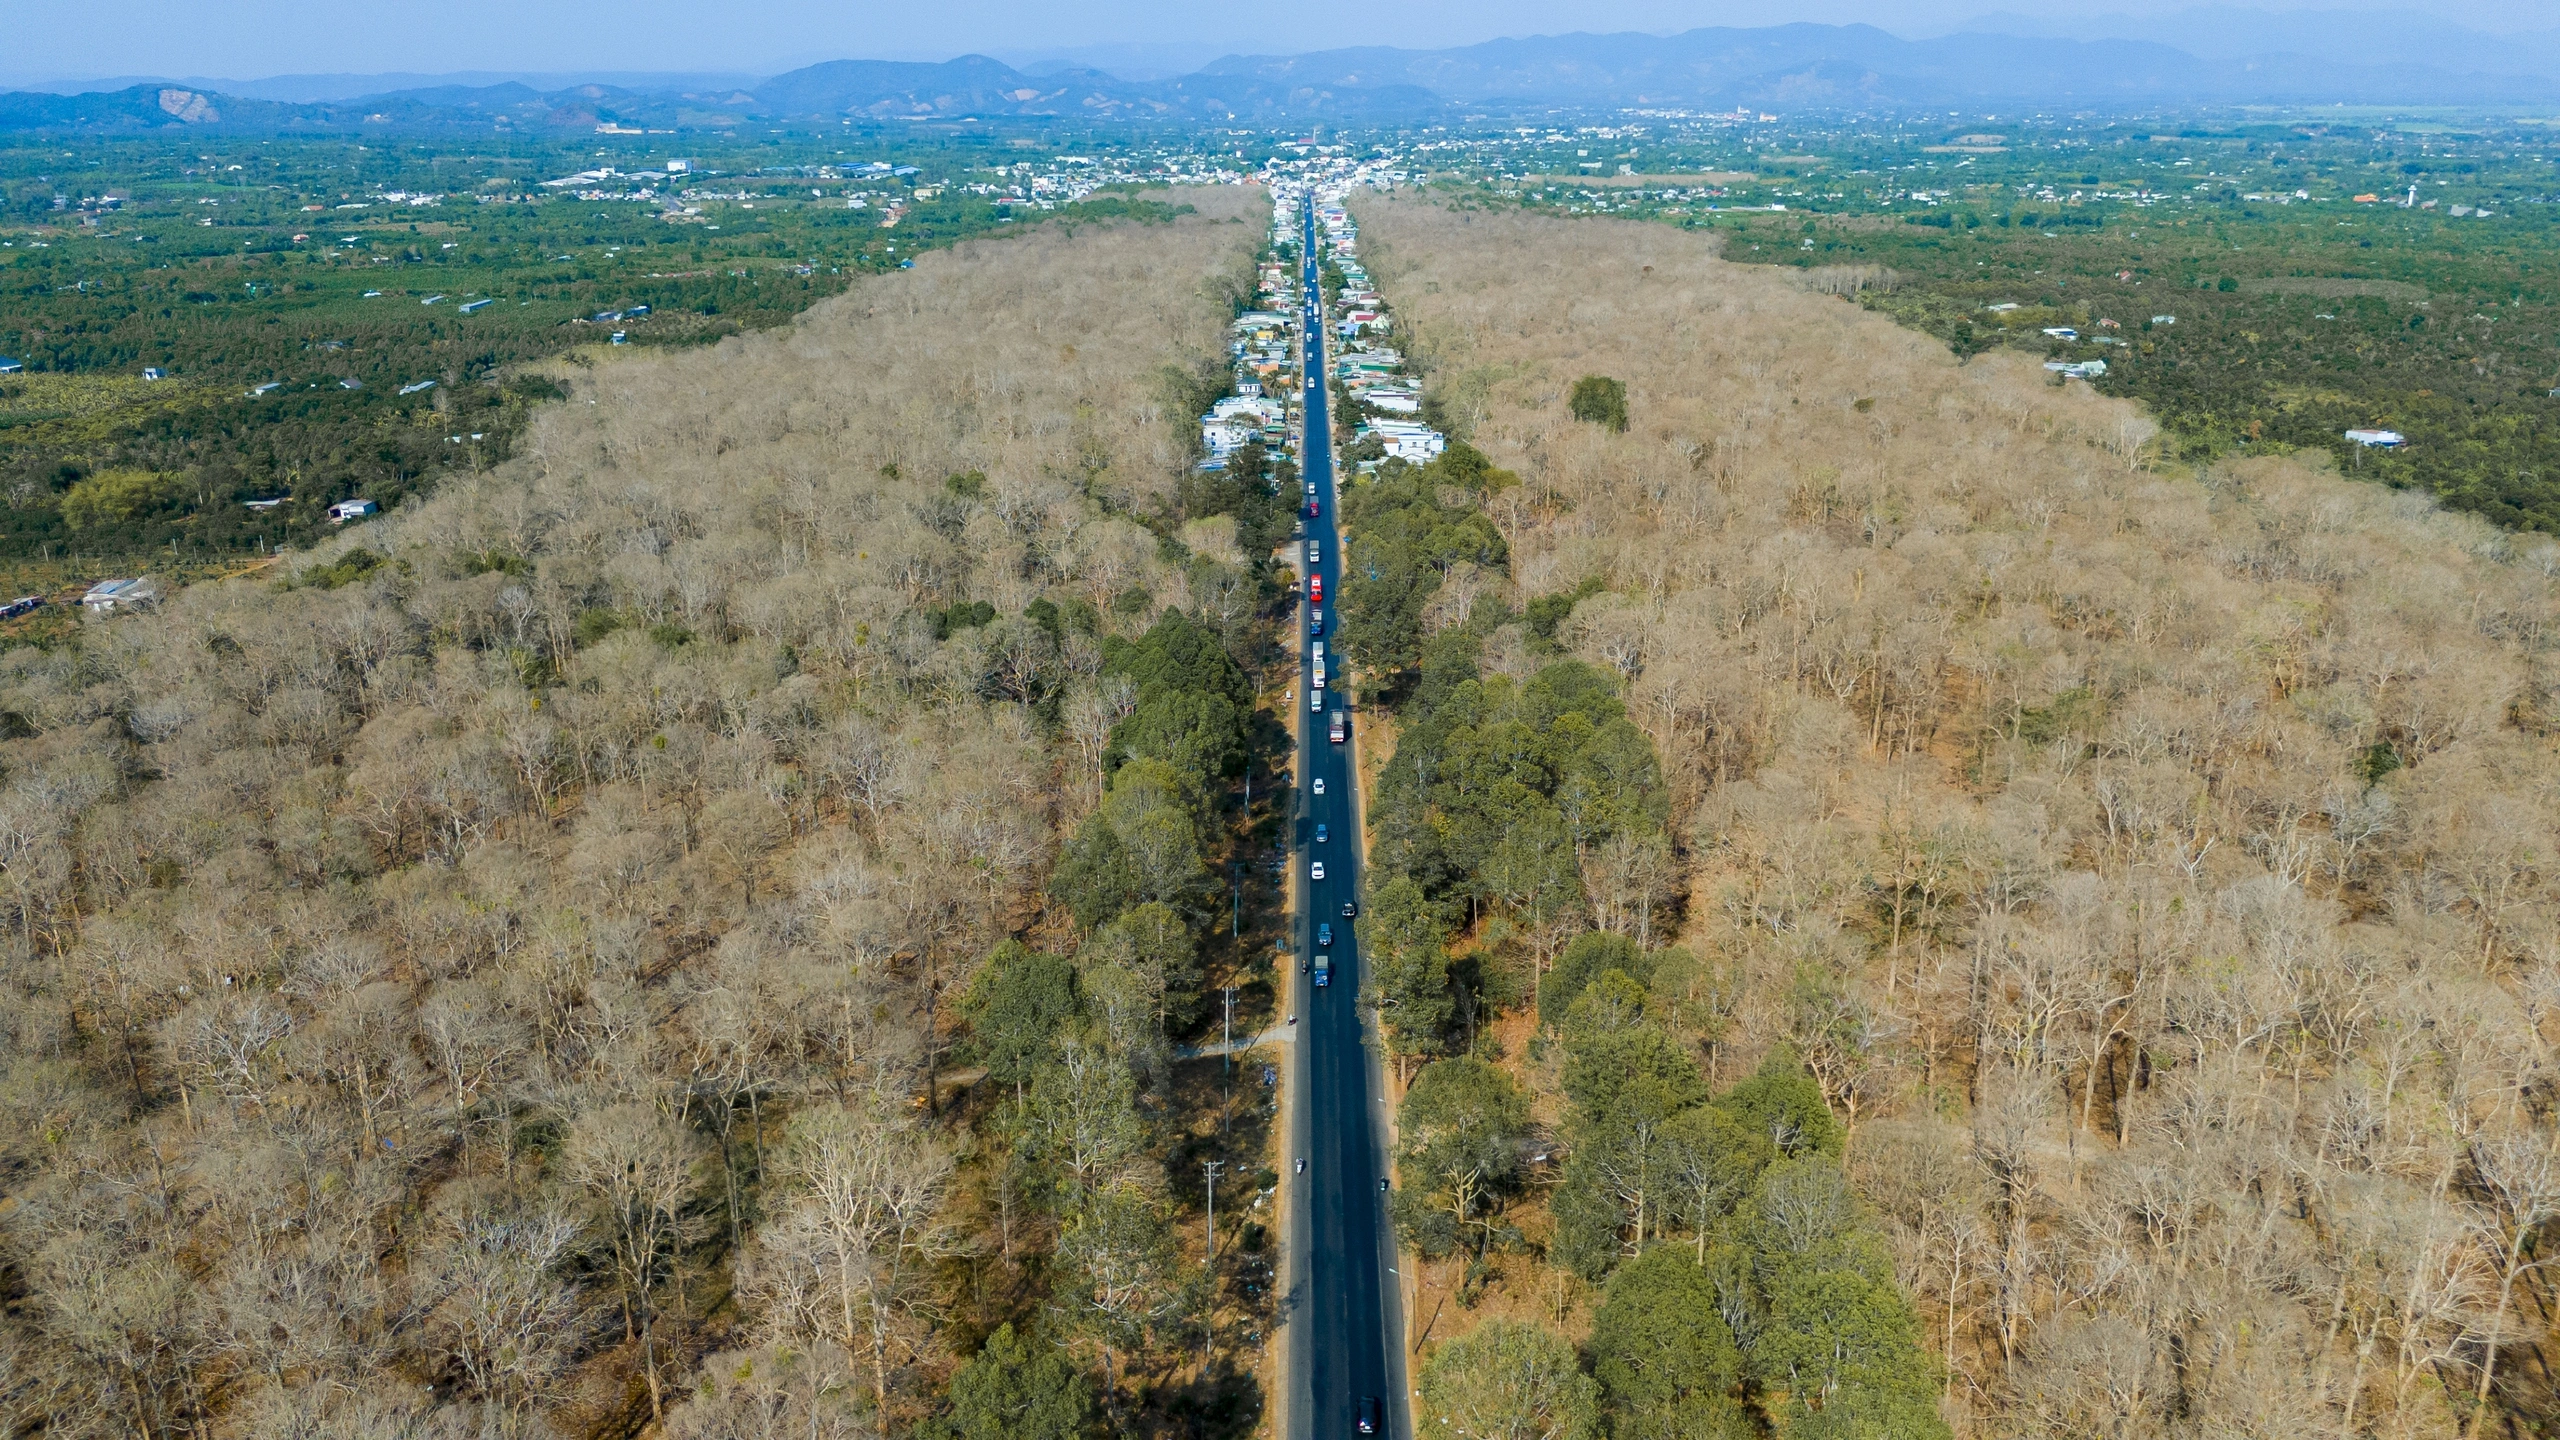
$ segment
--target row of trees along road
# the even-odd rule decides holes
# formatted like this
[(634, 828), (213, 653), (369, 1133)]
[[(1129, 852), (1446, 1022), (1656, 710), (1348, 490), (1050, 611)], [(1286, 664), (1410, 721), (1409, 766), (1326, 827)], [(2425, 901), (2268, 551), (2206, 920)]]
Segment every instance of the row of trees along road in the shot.
[[(1653, 947), (1678, 911), (1680, 864), (1668, 827), (1668, 795), (1650, 739), (1626, 718), (1617, 676), (1558, 651), (1556, 626), (1596, 584), (1508, 607), (1503, 537), (1474, 501), (1517, 483), (1461, 442), (1427, 467), (1390, 463), (1346, 495), (1341, 642), (1396, 704), (1396, 745), (1370, 800), (1370, 900), (1359, 925), (1376, 1005), (1403, 1077), (1394, 1217), (1403, 1241), (1461, 1281), (1459, 1301), (1472, 1307), (1499, 1264), (1549, 1266), (1602, 1289), (1583, 1343), (1546, 1324), (1499, 1316), (1436, 1345), (1419, 1369), (1422, 1415), (1479, 1434), (1580, 1434), (1603, 1422), (1619, 1436), (1749, 1436), (1766, 1420), (1795, 1435), (1943, 1435), (1934, 1368), (1879, 1231), (1842, 1176), (1842, 1129), (1791, 1052), (1716, 1095), (1695, 1042), (1715, 1032), (1714, 975), (1686, 951)], [(1559, 1090), (1565, 1118), (1551, 1135), (1491, 1033), (1502, 1011), (1527, 1007), (1538, 1021), (1527, 1073)], [(1489, 669), (1486, 648), (1506, 633), (1527, 643)], [(1588, 418), (1622, 428), (1623, 401)]]

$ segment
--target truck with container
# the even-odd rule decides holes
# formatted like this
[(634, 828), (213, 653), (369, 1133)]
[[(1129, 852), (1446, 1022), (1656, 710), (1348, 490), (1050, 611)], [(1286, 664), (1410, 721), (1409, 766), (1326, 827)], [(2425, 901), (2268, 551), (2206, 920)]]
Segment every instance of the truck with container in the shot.
[(1332, 744), (1343, 744), (1347, 739), (1347, 715), (1344, 710), (1336, 709), (1330, 712), (1329, 727), (1329, 737)]
[(1318, 987), (1329, 987), (1330, 975), (1330, 953), (1318, 953), (1314, 956), (1313, 965), (1314, 984)]

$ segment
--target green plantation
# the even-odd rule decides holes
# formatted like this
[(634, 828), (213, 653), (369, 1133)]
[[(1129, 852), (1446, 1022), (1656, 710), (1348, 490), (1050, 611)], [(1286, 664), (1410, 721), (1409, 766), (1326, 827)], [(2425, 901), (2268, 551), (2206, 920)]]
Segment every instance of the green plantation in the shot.
[[(781, 323), (863, 275), (897, 267), (918, 252), (1050, 215), (961, 180), (1009, 161), (987, 144), (897, 137), (895, 150), (836, 137), (685, 137), (685, 152), (566, 144), (217, 138), (165, 141), (27, 141), (0, 151), (0, 353), (23, 367), (0, 375), (0, 556), (250, 553), (324, 532), (330, 503), (360, 496), (389, 509), (448, 469), (488, 467), (509, 455), (534, 405), (568, 393), (561, 382), (604, 347), (694, 345)], [(1055, 215), (1073, 219), (1171, 214), (1161, 202), (1098, 194)]]
[[(1861, 302), (1945, 339), (1961, 353), (2011, 345), (2069, 362), (2104, 360), (2100, 391), (2137, 398), (2166, 426), (2177, 459), (2322, 448), (2365, 477), (2427, 490), (2510, 526), (2558, 530), (2560, 525), (2560, 251), (2543, 225), (2454, 219), (2369, 205), (2253, 210), (2162, 221), (2110, 215), (2106, 225), (2055, 233), (2013, 225), (1944, 230), (1907, 224), (1864, 230), (1817, 231), (1820, 263), (1889, 267), (1893, 281), (1859, 291)], [(2390, 428), (2410, 438), (2405, 450), (2369, 453), (2343, 438), (2349, 428)]]

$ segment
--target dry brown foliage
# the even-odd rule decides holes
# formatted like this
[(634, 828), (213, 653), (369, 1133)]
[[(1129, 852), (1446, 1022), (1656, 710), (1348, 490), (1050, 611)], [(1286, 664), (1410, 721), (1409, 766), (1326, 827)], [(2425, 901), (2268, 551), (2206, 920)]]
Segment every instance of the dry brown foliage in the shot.
[[(519, 460), (350, 534), (301, 574), (365, 547), (388, 561), (335, 588), (242, 581), (192, 588), (157, 613), (91, 626), (76, 649), (0, 654), (0, 1323), (0, 1435), (626, 1434), (686, 1396), (706, 1349), (770, 1342), (765, 1398), (806, 1435), (868, 1432), (847, 1384), (906, 1415), (936, 1367), (930, 1269), (951, 1247), (950, 1154), (918, 1124), (937, 1006), (994, 937), (1030, 922), (1060, 828), (1090, 799), (1101, 730), (1117, 715), (1089, 633), (1053, 645), (1020, 616), (1034, 598), (1093, 602), (1105, 627), (1141, 628), (1188, 583), (1125, 512), (1165, 493), (1179, 474), (1190, 416), (1166, 414), (1162, 368), (1214, 356), (1267, 215), (1259, 192), (1204, 190), (1171, 226), (1035, 227), (866, 282), (782, 331), (569, 372), (574, 395), (538, 420)], [(859, 1330), (786, 1335), (788, 1307), (732, 1304), (732, 1264), (754, 1249), (770, 1286), (804, 1271), (861, 1299)], [(839, 1111), (851, 1163), (820, 1170), (780, 1152), (781, 1115)], [(924, 610), (984, 600), (1000, 618), (937, 641)], [(888, 1230), (837, 1227), (820, 1203), (905, 1216)], [(1046, 739), (1022, 701), (1060, 693), (1064, 736)], [(825, 1241), (836, 1270), (795, 1253)]]
[[(2559, 548), (2280, 459), (2181, 473), (2152, 464), (2152, 425), (2131, 409), (1995, 357), (1960, 366), (1936, 343), (1662, 226), (1457, 212), (1390, 197), (1359, 205), (1372, 266), (1452, 418), (1523, 483), (1490, 502), (1514, 549), (1515, 602), (1606, 576), (1559, 636), (1615, 673), (1679, 782), (1693, 884), (1685, 942), (1734, 974), (1732, 1013), (1698, 1040), (1722, 1080), (1783, 1041), (1799, 1049), (1852, 1129), (1851, 1170), (1898, 1240), (1901, 1270), (1950, 1369), (1949, 1416), (1972, 1433), (2049, 1437), (2440, 1435), (2548, 1412), (2554, 1216), (2552, 1002), (2560, 993), (2553, 643)], [(1623, 379), (1632, 423), (1623, 435), (1569, 419), (1564, 395), (1586, 373)], [(1496, 637), (1493, 664), (1531, 665), (1525, 643)]]

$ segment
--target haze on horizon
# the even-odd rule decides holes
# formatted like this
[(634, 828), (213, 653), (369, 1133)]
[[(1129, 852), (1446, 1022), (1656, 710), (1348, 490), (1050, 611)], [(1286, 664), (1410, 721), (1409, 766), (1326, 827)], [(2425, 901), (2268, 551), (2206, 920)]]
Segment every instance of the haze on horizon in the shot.
[[(662, 0), (635, 0), (601, 21), (592, 9), (555, 0), (463, 0), (432, 8), (375, 0), (340, 6), (301, 0), (111, 0), (84, 6), (5, 0), (0, 21), (14, 41), (0, 67), (0, 86), (55, 86), (92, 79), (144, 76), (256, 79), (278, 75), (467, 73), (768, 75), (820, 61), (847, 58), (937, 61), (976, 51), (1017, 64), (1072, 62), (1110, 69), (1128, 79), (1185, 72), (1226, 53), (1281, 54), (1363, 45), (1432, 48), (1567, 31), (1672, 33), (1704, 26), (1867, 23), (1908, 38), (1950, 33), (1989, 13), (2026, 8), (1988, 0), (1731, 0), (1713, 4), (1618, 0), (1566, 7), (1543, 0), (1416, 0), (1383, 25), (1376, 8), (1350, 0), (1314, 0), (1294, 11), (1302, 23), (1290, 30), (1174, 0), (1074, 0), (1037, 6), (1020, 0), (958, 0), (934, 7), (835, 7), (804, 0), (774, 0), (741, 24), (737, 10)], [(2401, 0), (2392, 13), (2501, 34), (2560, 27), (2560, 0)], [(2188, 8), (2192, 0), (2111, 0), (2088, 18), (2039, 21), (2074, 34), (2099, 33), (2106, 21), (2157, 22)], [(2260, 0), (2258, 12), (2383, 8), (2328, 0)]]

